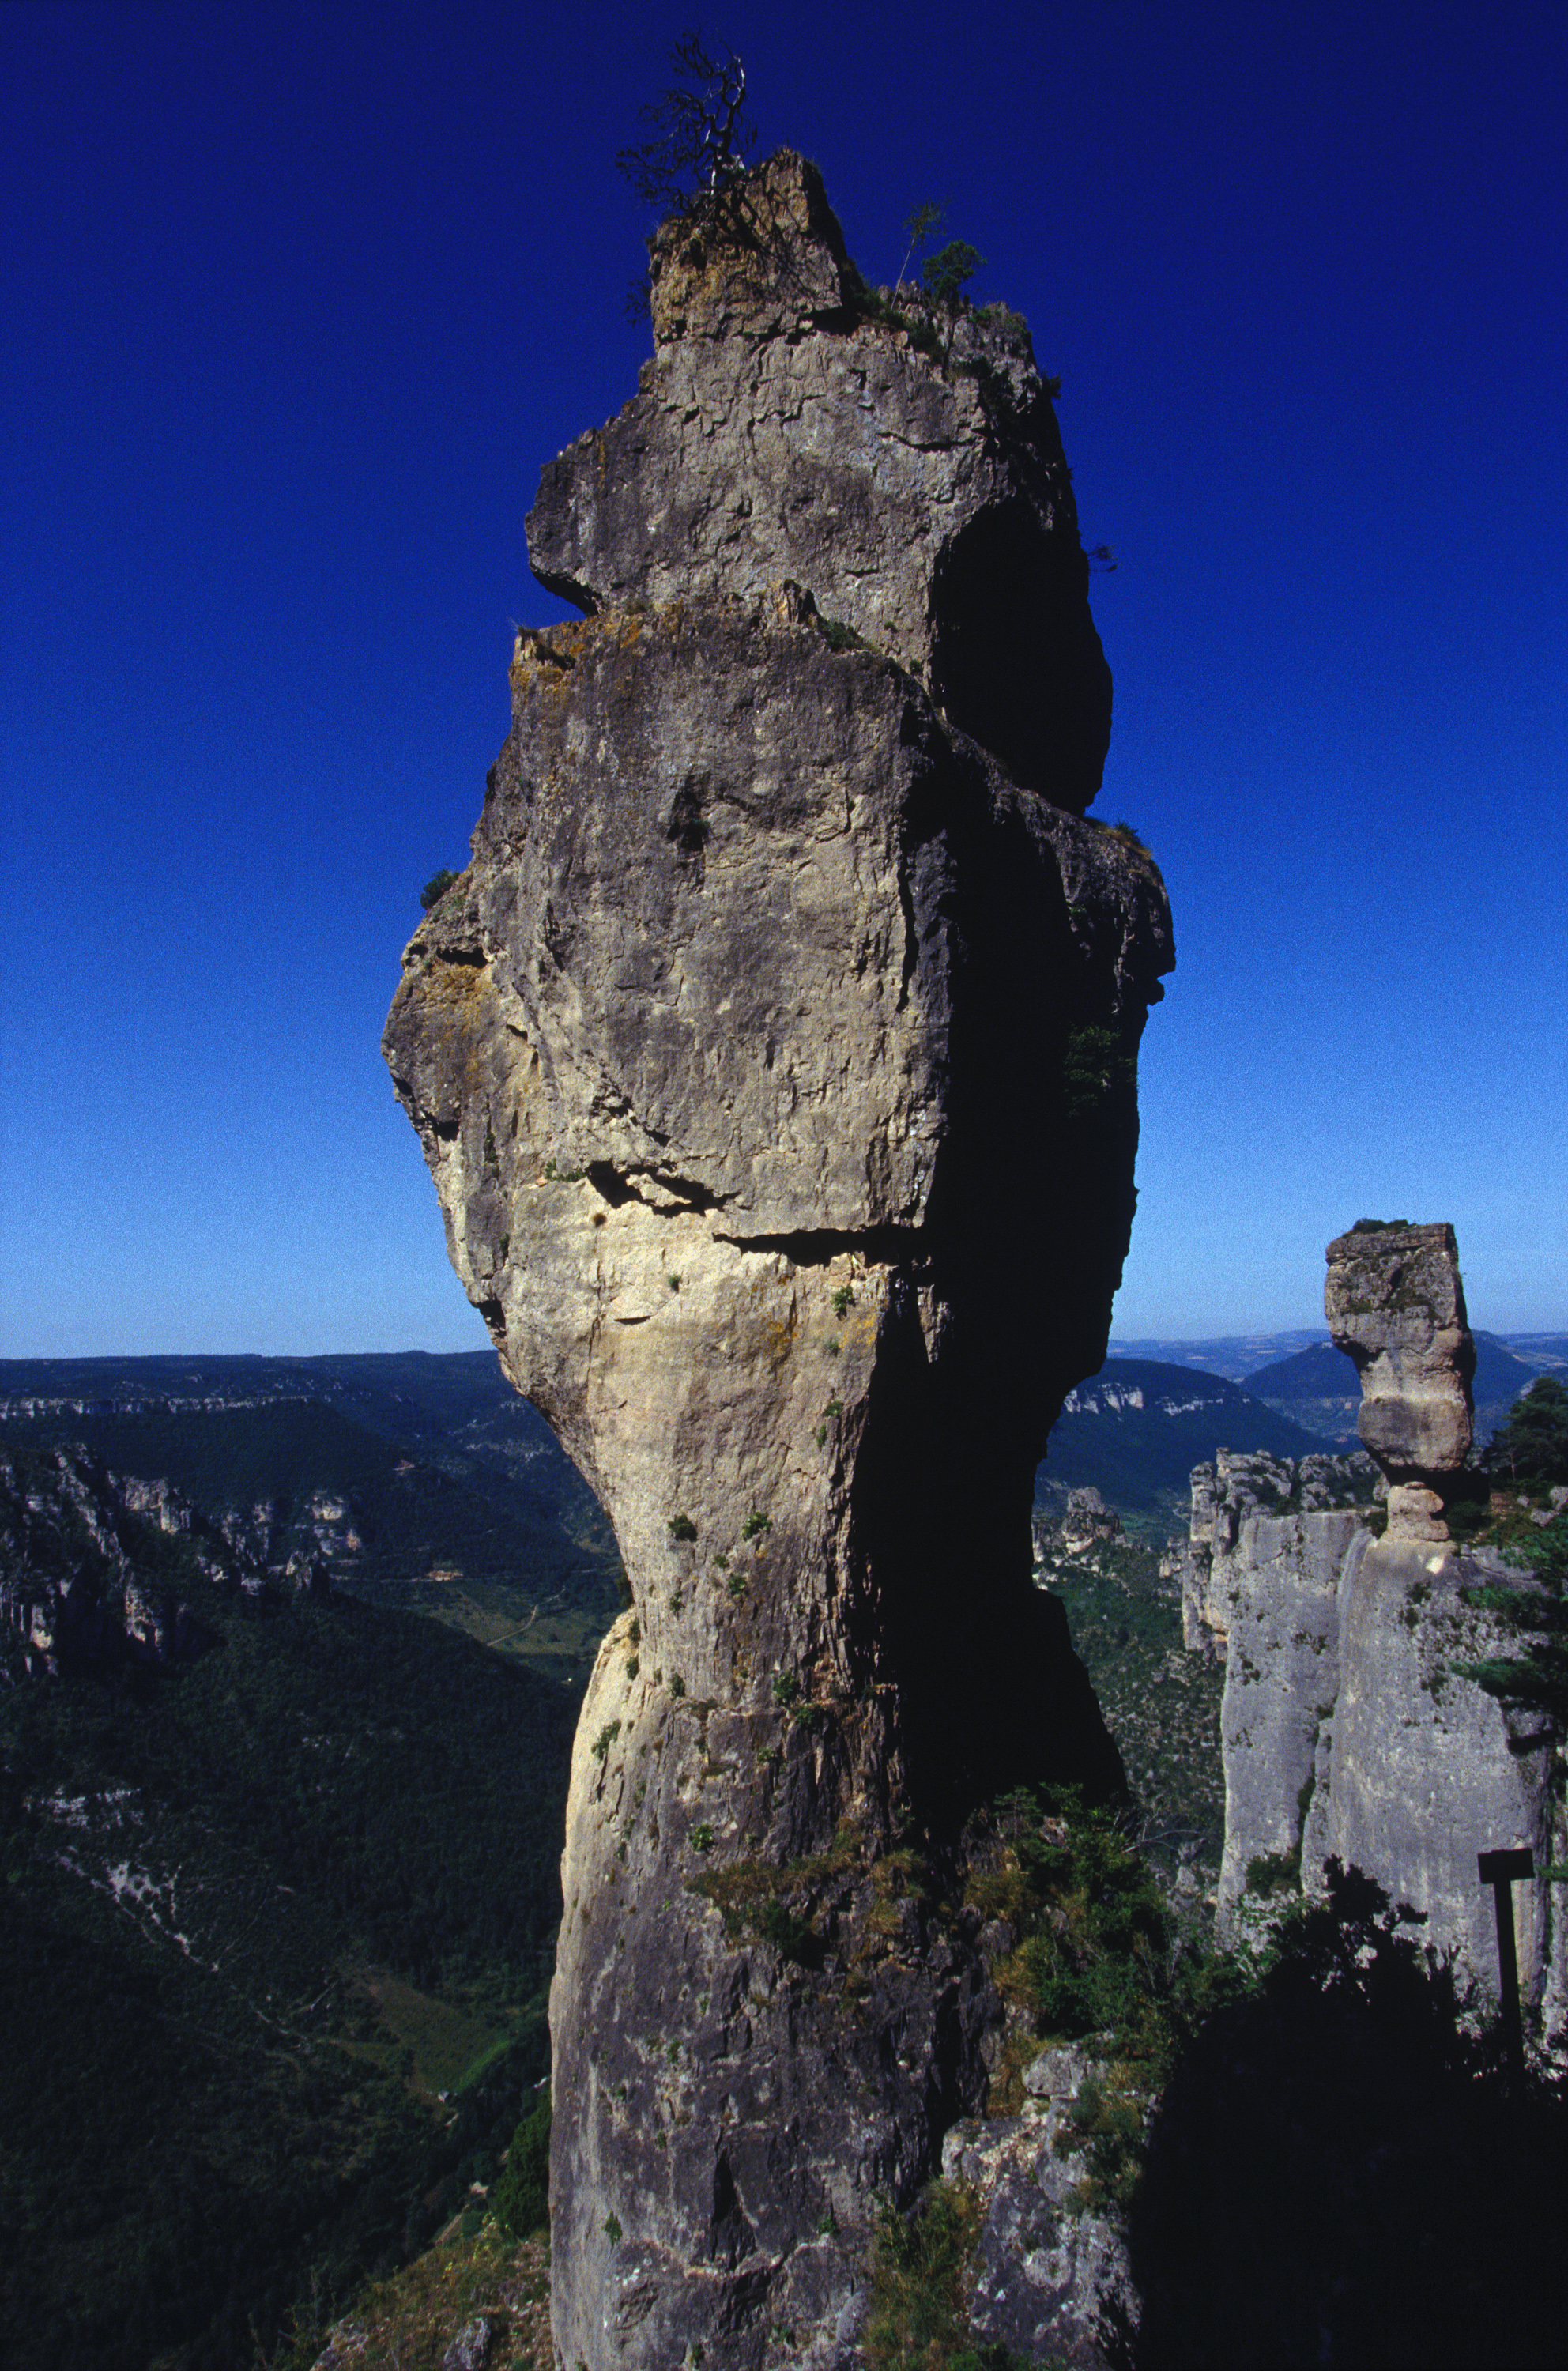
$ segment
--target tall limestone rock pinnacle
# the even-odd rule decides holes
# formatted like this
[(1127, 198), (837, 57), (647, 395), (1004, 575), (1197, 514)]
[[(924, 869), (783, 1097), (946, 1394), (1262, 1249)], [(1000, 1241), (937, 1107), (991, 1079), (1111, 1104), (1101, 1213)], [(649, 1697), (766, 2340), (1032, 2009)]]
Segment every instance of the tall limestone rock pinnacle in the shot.
[(936, 2167), (943, 2130), (982, 2099), (999, 2008), (962, 1893), (965, 1821), (1005, 1787), (1053, 1775), (1113, 1787), (1120, 1765), (1055, 1603), (1030, 1585), (1032, 1475), (1066, 1390), (1100, 1365), (1132, 1215), (1137, 1040), (1172, 953), (1162, 883), (1132, 838), (1083, 818), (1104, 756), (1110, 696), (1055, 418), (1015, 317), (962, 314), (951, 353), (859, 283), (813, 168), (784, 153), (747, 178), (739, 230), (712, 214), (666, 229), (654, 251), (655, 355), (628, 409), (548, 467), (528, 531), (535, 571), (587, 612), (582, 622), (518, 637), (512, 729), (491, 774), (469, 865), (409, 943), (385, 1049), (439, 1189), (453, 1261), (515, 1385), (543, 1411), (614, 1521), (634, 1603), (605, 1638), (582, 1710), (571, 1776), (553, 2024), (555, 2341), (567, 2366), (830, 2365), (856, 2326), (877, 2198), (905, 2199)]
[[(528, 525), (530, 558), (543, 584), (594, 616), (639, 602), (731, 594), (755, 598), (782, 578), (811, 587), (818, 609), (923, 680), (950, 723), (993, 751), (1014, 780), (1080, 815), (1100, 790), (1110, 730), (1112, 681), (1087, 601), (1088, 570), (1058, 429), (1021, 319), (1000, 307), (961, 315), (950, 373), (873, 318), (813, 167), (783, 151), (749, 178), (751, 243), (738, 245), (712, 223), (671, 222), (655, 243), (651, 306), (657, 350), (637, 398), (607, 426), (582, 437), (546, 469)], [(916, 336), (935, 347), (938, 334), (921, 316)]]

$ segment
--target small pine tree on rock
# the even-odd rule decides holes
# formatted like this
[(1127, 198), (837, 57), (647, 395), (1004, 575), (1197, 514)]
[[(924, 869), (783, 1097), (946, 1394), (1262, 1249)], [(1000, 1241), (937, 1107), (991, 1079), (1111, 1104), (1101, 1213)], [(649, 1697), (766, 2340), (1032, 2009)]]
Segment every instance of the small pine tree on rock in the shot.
[(548, 2224), (548, 2171), (551, 2106), (549, 2089), (546, 2088), (529, 2115), (520, 2124), (511, 2145), (503, 2171), (491, 2191), (490, 2205), (502, 2233), (514, 2239), (524, 2239)]

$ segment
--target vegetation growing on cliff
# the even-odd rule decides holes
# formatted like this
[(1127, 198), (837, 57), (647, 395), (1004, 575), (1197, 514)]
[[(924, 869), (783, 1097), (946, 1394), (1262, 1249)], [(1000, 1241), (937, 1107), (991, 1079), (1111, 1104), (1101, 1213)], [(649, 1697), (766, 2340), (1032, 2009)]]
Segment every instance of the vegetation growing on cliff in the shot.
[(490, 2208), (502, 2232), (513, 2239), (525, 2239), (548, 2226), (548, 2159), (552, 2101), (547, 2086), (519, 2126), (510, 2145), (502, 2174), (492, 2188)]
[[(379, 2278), (356, 2296), (349, 2312), (329, 2332), (338, 2351), (331, 2361), (364, 2371), (441, 2371), (447, 2363), (480, 2360), (496, 2371), (556, 2371), (549, 2325), (549, 2263), (548, 2240), (542, 2232), (521, 2241), (511, 2240), (473, 2198), (427, 2250), (397, 2273)], [(257, 2358), (256, 2371), (311, 2371), (322, 2357), (323, 2325), (318, 2316), (304, 2315), (289, 2339), (272, 2354)]]
[(1556, 1731), (1560, 1746), (1568, 1717), (1568, 1517), (1562, 1517), (1514, 1551), (1518, 1562), (1531, 1567), (1533, 1586), (1488, 1585), (1467, 1591), (1469, 1602), (1494, 1617), (1516, 1651), (1455, 1667), (1507, 1706), (1545, 1718)]
[(682, 33), (666, 54), (674, 80), (640, 110), (649, 136), (618, 151), (614, 162), (640, 197), (656, 207), (662, 216), (687, 214), (701, 200), (720, 197), (744, 172), (757, 134), (744, 118), (746, 84), (743, 63), (732, 52), (720, 55), (708, 50), (699, 29)]
[(872, 2371), (1031, 2371), (1028, 2364), (1003, 2346), (972, 2342), (965, 2291), (980, 2221), (979, 2200), (961, 2184), (942, 2182), (931, 2185), (916, 2213), (905, 2217), (887, 2207), (879, 2219), (871, 2262), (871, 2307), (865, 2336), (865, 2356)]
[[(1568, 1512), (1543, 1525), (1527, 1519), (1551, 1509), (1531, 1509), (1528, 1494), (1505, 1490), (1487, 1501), (1475, 1495), (1449, 1509), (1450, 1529), (1468, 1540), (1485, 1535), (1502, 1539), (1505, 1557), (1529, 1573), (1519, 1584), (1491, 1583), (1466, 1590), (1467, 1602), (1493, 1617), (1512, 1651), (1455, 1667), (1510, 1709), (1541, 1718), (1555, 1730), (1558, 1743), (1557, 1791), (1561, 1798), (1563, 1776), (1561, 1748), (1568, 1718)], [(1551, 1376), (1541, 1376), (1516, 1401), (1482, 1461), (1483, 1470), (1518, 1484), (1568, 1484), (1568, 1391)]]
[(1160, 1578), (1159, 1554), (1140, 1543), (1104, 1541), (1074, 1556), (1056, 1549), (1043, 1569), (1051, 1590), (1065, 1606), (1075, 1649), (1084, 1663), (1141, 1810), (1140, 1833), (1159, 1860), (1173, 1868), (1183, 1862), (1209, 1879), (1217, 1872), (1224, 1831), (1224, 1785), (1219, 1746), (1219, 1711), (1224, 1665), (1183, 1651), (1179, 1599), (1174, 1588)]
[(989, 1921), (1002, 1921), (1014, 1938), (1012, 1949), (992, 1965), (993, 1979), (1011, 2007), (1011, 2029), (994, 2086), (990, 2111), (1015, 2112), (1022, 2100), (1021, 2068), (1046, 2043), (1088, 2041), (1100, 2065), (1076, 2095), (1057, 2151), (1086, 2158), (1077, 2203), (1090, 2212), (1126, 2205), (1137, 2183), (1147, 2111), (1184, 2041), (1245, 1974), (1213, 1950), (1204, 1918), (1177, 1909), (1129, 1833), (1135, 1813), (1085, 1805), (1077, 1788), (1017, 1792), (996, 1806), (996, 1854), (970, 1879), (966, 1900)]

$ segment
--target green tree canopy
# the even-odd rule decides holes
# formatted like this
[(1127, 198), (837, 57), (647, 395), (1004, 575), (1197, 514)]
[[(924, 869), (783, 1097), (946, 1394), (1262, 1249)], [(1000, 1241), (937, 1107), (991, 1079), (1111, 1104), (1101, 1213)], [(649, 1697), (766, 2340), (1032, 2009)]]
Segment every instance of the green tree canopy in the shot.
[(1491, 1463), (1505, 1466), (1514, 1478), (1568, 1483), (1568, 1389), (1551, 1376), (1540, 1376), (1515, 1404), (1505, 1425), (1493, 1437)]
[(1539, 1715), (1561, 1729), (1568, 1718), (1568, 1516), (1542, 1530), (1539, 1546), (1531, 1554), (1535, 1588), (1492, 1585), (1466, 1592), (1470, 1602), (1495, 1615), (1519, 1653), (1456, 1667), (1510, 1708)]
[(551, 2098), (547, 2087), (516, 2130), (508, 2153), (504, 2169), (491, 2193), (490, 2204), (502, 2231), (513, 2239), (524, 2239), (548, 2224), (548, 2168), (551, 2122)]

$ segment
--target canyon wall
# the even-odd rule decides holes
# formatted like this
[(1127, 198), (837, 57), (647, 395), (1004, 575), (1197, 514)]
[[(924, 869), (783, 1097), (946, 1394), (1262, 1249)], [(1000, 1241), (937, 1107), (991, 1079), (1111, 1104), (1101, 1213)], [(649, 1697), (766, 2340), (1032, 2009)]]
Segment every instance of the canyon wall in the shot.
[(511, 731), (490, 777), (470, 863), (409, 943), (385, 1050), (438, 1187), (452, 1259), (514, 1383), (544, 1414), (613, 1520), (633, 1602), (602, 1647), (574, 1747), (553, 2006), (555, 2340), (568, 2367), (831, 2364), (854, 2335), (877, 2199), (905, 2200), (938, 2164), (942, 2133), (984, 2100), (986, 2039), (1000, 2017), (962, 1896), (964, 1823), (1001, 1788), (1055, 1776), (1109, 1792), (1121, 1767), (1055, 1603), (1030, 1585), (1032, 1476), (1066, 1390), (1100, 1365), (1133, 1211), (1137, 1040), (1172, 953), (1163, 885), (1133, 835), (1085, 819), (1105, 755), (1111, 696), (1056, 422), (1017, 316), (963, 310), (952, 334), (856, 274), (813, 169), (785, 152), (754, 172), (725, 206), (665, 228), (653, 253), (654, 352), (633, 402), (547, 468), (528, 532), (534, 569), (585, 616), (517, 639)]

